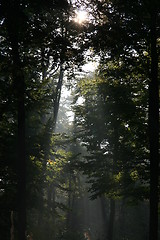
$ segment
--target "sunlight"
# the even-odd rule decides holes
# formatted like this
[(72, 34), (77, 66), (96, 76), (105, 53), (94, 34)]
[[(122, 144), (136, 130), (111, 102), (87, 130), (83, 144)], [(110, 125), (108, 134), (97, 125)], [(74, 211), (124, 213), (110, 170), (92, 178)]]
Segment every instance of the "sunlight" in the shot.
[(80, 10), (76, 12), (75, 22), (76, 22), (80, 24), (84, 23), (87, 19), (87, 15), (88, 15), (86, 11), (82, 10)]

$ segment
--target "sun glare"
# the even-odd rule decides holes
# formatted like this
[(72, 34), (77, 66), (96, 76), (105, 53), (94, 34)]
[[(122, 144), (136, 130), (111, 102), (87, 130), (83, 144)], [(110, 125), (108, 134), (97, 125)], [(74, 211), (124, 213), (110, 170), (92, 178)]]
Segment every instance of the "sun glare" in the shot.
[(80, 10), (76, 12), (75, 22), (79, 23), (80, 24), (84, 23), (87, 19), (87, 12), (83, 10)]

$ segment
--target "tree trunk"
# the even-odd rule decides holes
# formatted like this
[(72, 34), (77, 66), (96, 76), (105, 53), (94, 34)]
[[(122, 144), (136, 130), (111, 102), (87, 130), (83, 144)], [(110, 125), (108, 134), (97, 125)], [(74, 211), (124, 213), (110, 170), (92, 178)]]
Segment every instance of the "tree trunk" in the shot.
[(10, 236), (11, 234), (10, 239), (10, 240), (14, 240), (14, 213), (15, 212), (11, 211), (11, 223)]
[(106, 204), (106, 200), (105, 196), (101, 196), (100, 198), (101, 206), (102, 213), (103, 225), (104, 226), (103, 229), (103, 233), (105, 240), (107, 237), (107, 228), (106, 230), (107, 222), (107, 209), (106, 211), (107, 207)]
[(126, 237), (125, 234), (126, 236), (125, 225), (125, 217), (126, 219), (125, 214), (125, 199), (122, 199), (120, 208), (119, 225), (118, 223), (120, 231), (119, 232), (120, 235), (118, 236), (121, 237), (123, 239), (127, 238)]
[(8, 11), (6, 14), (7, 29), (10, 43), (12, 51), (12, 59), (13, 65), (12, 74), (14, 85), (14, 89), (15, 97), (17, 102), (18, 122), (18, 127), (17, 132), (18, 130), (17, 151), (17, 179), (18, 183), (17, 190), (17, 198), (18, 218), (18, 240), (25, 240), (26, 222), (26, 171), (25, 148), (25, 108), (24, 104), (25, 96), (24, 97), (25, 87), (24, 79), (19, 52), (19, 34), (20, 36), (19, 27), (19, 17), (20, 13), (19, 8), (20, 4), (19, 1), (8, 1)]
[(57, 84), (55, 97), (54, 102), (54, 131), (56, 127), (57, 118), (58, 116), (59, 106), (61, 94), (61, 91), (63, 82), (63, 78), (64, 70), (61, 62), (60, 66), (60, 70), (58, 83)]
[[(119, 144), (118, 139), (119, 141), (119, 136), (118, 129), (119, 123), (116, 119), (114, 129), (114, 141), (113, 148), (114, 146), (113, 155), (113, 163), (112, 174), (114, 174), (115, 173), (117, 169), (117, 165), (118, 155)], [(110, 212), (109, 216), (108, 231), (108, 236), (107, 240), (113, 240), (114, 220), (115, 222), (115, 201), (114, 199), (110, 199)]]
[(114, 199), (110, 199), (110, 213), (109, 217), (108, 230), (108, 236), (107, 240), (113, 240), (113, 233), (114, 227), (115, 213), (115, 200)]
[(150, 154), (150, 230), (149, 239), (152, 240), (158, 240), (158, 184), (159, 152), (158, 154), (159, 148), (159, 95), (158, 90), (159, 92), (158, 79), (158, 60), (156, 42), (157, 42), (156, 29), (157, 13), (155, 9), (152, 9), (151, 18), (151, 76), (149, 88), (149, 132)]
[(19, 234), (19, 240), (24, 240), (25, 238), (26, 224), (26, 169), (25, 150), (25, 117), (24, 98), (24, 80), (23, 78), (18, 80), (21, 81), (19, 88), (18, 99), (18, 216), (19, 222), (18, 226), (19, 226), (18, 230)]
[(71, 227), (72, 221), (72, 214), (71, 209), (73, 212), (72, 205), (72, 197), (71, 182), (71, 175), (70, 173), (69, 179), (69, 183), (68, 198), (68, 207), (67, 205), (68, 208), (66, 220), (66, 224), (67, 230), (70, 230), (72, 226)]

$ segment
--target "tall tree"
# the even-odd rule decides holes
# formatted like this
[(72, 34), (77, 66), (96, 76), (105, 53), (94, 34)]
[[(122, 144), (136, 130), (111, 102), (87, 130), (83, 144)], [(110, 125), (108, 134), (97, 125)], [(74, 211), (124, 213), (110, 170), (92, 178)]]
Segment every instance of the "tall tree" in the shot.
[(149, 130), (150, 152), (150, 234), (149, 239), (151, 240), (156, 239), (154, 240), (158, 239), (158, 214), (159, 194), (158, 188), (159, 184), (159, 92), (158, 69), (158, 61), (159, 55), (158, 57), (157, 42), (158, 33), (157, 30), (157, 25), (158, 17), (160, 9), (160, 4), (159, 6), (158, 1), (154, 1), (151, 6), (149, 4), (150, 10), (150, 33), (151, 55), (151, 67), (150, 72), (149, 95)]
[(18, 183), (17, 194), (18, 220), (18, 239), (25, 239), (26, 223), (26, 169), (25, 146), (25, 103), (24, 101), (25, 97), (24, 93), (25, 91), (25, 87), (24, 78), (23, 74), (21, 61), (19, 53), (20, 31), (20, 23), (21, 19), (20, 12), (20, 1), (13, 2), (9, 0), (4, 9), (5, 10), (5, 14), (6, 28), (8, 32), (8, 36), (11, 48), (12, 62), (12, 75), (15, 94), (17, 105), (17, 114), (18, 112), (17, 121), (18, 127), (17, 132), (18, 130), (17, 139), (18, 137), (17, 144), (17, 179)]
[[(136, 68), (139, 69), (140, 63), (146, 71), (146, 80), (148, 81), (149, 89), (149, 96), (148, 100), (149, 106), (148, 112), (149, 117), (149, 121), (148, 125), (149, 129), (149, 135), (150, 148), (149, 146), (150, 156), (149, 160), (150, 162), (150, 239), (158, 239), (158, 173), (159, 157), (158, 153), (159, 149), (159, 121), (158, 117), (159, 101), (158, 67), (159, 55), (158, 47), (157, 43), (159, 35), (159, 27), (158, 27), (160, 12), (160, 6), (157, 0), (151, 2), (143, 0), (141, 1), (125, 1), (94, 1), (95, 6), (93, 8), (100, 20), (97, 19), (97, 38), (95, 33), (93, 37), (93, 43), (96, 50), (101, 52), (104, 60), (108, 58), (116, 59), (123, 57), (129, 70), (135, 64), (135, 60), (137, 61)], [(104, 50), (106, 54), (103, 54)]]
[[(68, 17), (68, 2), (64, 0), (60, 3), (57, 1), (47, 1), (44, 5), (43, 1), (37, 1), (33, 3), (32, 1), (10, 1), (6, 2), (2, 0), (0, 3), (1, 5), (1, 23), (2, 27), (1, 36), (3, 40), (3, 45), (1, 48), (1, 56), (3, 61), (1, 66), (5, 67), (8, 62), (12, 68), (8, 68), (9, 74), (7, 75), (2, 72), (2, 79), (6, 78), (7, 82), (3, 84), (4, 90), (7, 85), (11, 85), (10, 89), (11, 93), (7, 100), (1, 98), (2, 116), (6, 116), (6, 108), (9, 104), (14, 102), (16, 106), (14, 109), (17, 115), (14, 119), (11, 119), (17, 127), (17, 131), (14, 132), (14, 137), (18, 139), (16, 151), (17, 156), (16, 167), (15, 166), (17, 176), (18, 186), (17, 203), (19, 219), (19, 239), (25, 239), (26, 223), (26, 158), (28, 162), (29, 156), (26, 157), (29, 151), (26, 152), (25, 141), (26, 141), (25, 132), (26, 125), (25, 124), (25, 108), (27, 108), (27, 114), (29, 114), (30, 107), (36, 104), (36, 98), (38, 98), (39, 90), (38, 86), (35, 91), (36, 84), (39, 80), (39, 85), (45, 85), (46, 81), (48, 67), (53, 75), (53, 73), (57, 66), (60, 56), (61, 49), (63, 45), (63, 36), (59, 36), (59, 28), (61, 24), (61, 13), (67, 12)], [(47, 22), (50, 29), (47, 29)], [(46, 113), (46, 118), (49, 118)], [(56, 13), (54, 17), (53, 12)], [(53, 19), (56, 20), (54, 24)], [(55, 41), (53, 41), (53, 35)], [(2, 119), (4, 122), (4, 117)]]
[[(91, 186), (90, 190), (93, 198), (106, 194), (110, 200), (110, 213), (108, 230), (108, 239), (113, 239), (115, 211), (115, 199), (118, 197), (137, 199), (142, 199), (147, 197), (145, 188), (142, 181), (146, 181), (147, 177), (148, 165), (146, 160), (147, 156), (147, 142), (145, 136), (146, 123), (147, 119), (145, 118), (146, 112), (146, 92), (143, 98), (136, 85), (135, 78), (131, 80), (128, 75), (122, 82), (120, 76), (120, 72), (123, 71), (123, 66), (115, 66), (114, 63), (109, 62), (105, 69), (104, 64), (100, 74), (101, 78), (89, 79), (84, 79), (79, 82), (79, 92), (83, 98), (84, 102), (80, 105), (78, 104), (74, 107), (75, 111), (75, 120), (77, 137), (87, 149), (88, 153), (80, 165), (84, 173), (88, 175)], [(140, 88), (144, 85), (145, 87), (145, 80)], [(139, 194), (141, 190), (141, 195)]]

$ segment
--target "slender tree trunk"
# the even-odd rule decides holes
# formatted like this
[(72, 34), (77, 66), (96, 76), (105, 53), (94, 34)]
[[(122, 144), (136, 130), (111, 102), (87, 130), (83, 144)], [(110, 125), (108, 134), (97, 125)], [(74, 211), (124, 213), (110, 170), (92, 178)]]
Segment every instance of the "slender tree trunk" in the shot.
[(113, 233), (114, 227), (115, 213), (115, 200), (114, 199), (110, 199), (110, 213), (109, 217), (108, 232), (108, 236), (107, 240), (113, 240)]
[(10, 240), (14, 240), (14, 213), (15, 212), (11, 211), (11, 223), (10, 236), (11, 234), (10, 239)]
[[(18, 189), (18, 196), (17, 200), (18, 212), (19, 225), (18, 223), (19, 240), (21, 240), (25, 239), (25, 235), (26, 215), (26, 168), (25, 149), (25, 116), (24, 97), (24, 78), (17, 75), (17, 77), (15, 74), (17, 84), (16, 85), (16, 90), (18, 101), (17, 107), (18, 109), (18, 139), (17, 143), (18, 143), (17, 149), (18, 155), (17, 169)], [(16, 68), (18, 73), (19, 71), (20, 70)]]
[(61, 95), (61, 91), (63, 82), (63, 79), (64, 71), (62, 63), (60, 64), (60, 68), (59, 79), (57, 85), (55, 98), (54, 101), (54, 131), (55, 129), (57, 120), (59, 108), (60, 99)]
[(103, 229), (103, 233), (105, 240), (107, 237), (107, 228), (106, 230), (107, 222), (107, 213), (106, 209), (107, 209), (106, 203), (106, 199), (105, 196), (101, 196), (100, 198), (101, 206), (102, 213), (103, 225), (104, 226)]
[(71, 187), (71, 175), (70, 173), (69, 180), (69, 184), (68, 199), (68, 208), (66, 222), (66, 226), (68, 230), (70, 230), (72, 221), (72, 215), (71, 211), (72, 205), (72, 194), (71, 190), (72, 192)]
[[(118, 139), (119, 141), (119, 136), (118, 129), (119, 123), (116, 119), (115, 123), (114, 132), (114, 143), (113, 148), (114, 146), (113, 157), (113, 164), (112, 173), (113, 175), (116, 171), (117, 167), (118, 154), (119, 144)], [(110, 199), (110, 212), (109, 216), (108, 231), (108, 236), (107, 240), (113, 240), (114, 220), (115, 222), (115, 201), (114, 199)]]
[(157, 13), (155, 9), (152, 9), (151, 18), (151, 76), (149, 88), (149, 132), (150, 154), (150, 230), (149, 239), (152, 240), (158, 240), (158, 188), (159, 158), (159, 104), (159, 99), (158, 72), (158, 60), (156, 44), (157, 38), (156, 33), (156, 29)]
[[(52, 183), (48, 186), (47, 193), (47, 209), (51, 215), (52, 219), (52, 228), (49, 227), (49, 222), (45, 220), (45, 225), (46, 237), (48, 240), (53, 239), (55, 239), (56, 233), (56, 219), (55, 215), (56, 211), (56, 187), (54, 183)], [(42, 223), (43, 225), (44, 223), (44, 219)], [(51, 221), (50, 219), (49, 221)]]
[(125, 217), (126, 219), (125, 214), (125, 199), (122, 199), (120, 208), (119, 225), (118, 223), (120, 231), (119, 232), (120, 235), (118, 236), (121, 237), (123, 239), (127, 238), (124, 236), (126, 235), (125, 232)]
[(77, 215), (75, 213), (79, 207), (78, 206), (76, 199), (75, 192), (72, 185), (75, 184), (73, 185), (77, 184), (73, 181), (75, 180), (72, 175), (72, 173), (70, 173), (69, 180), (68, 198), (68, 206), (67, 206), (68, 208), (66, 220), (66, 226), (69, 232), (70, 231), (74, 231), (79, 230), (78, 226), (79, 224), (79, 220), (78, 222)]
[(24, 97), (24, 79), (22, 78), (18, 80), (21, 81), (19, 88), (18, 105), (18, 217), (19, 221), (18, 228), (19, 236), (19, 240), (24, 240), (25, 238), (26, 224), (26, 168), (25, 149), (25, 116)]

